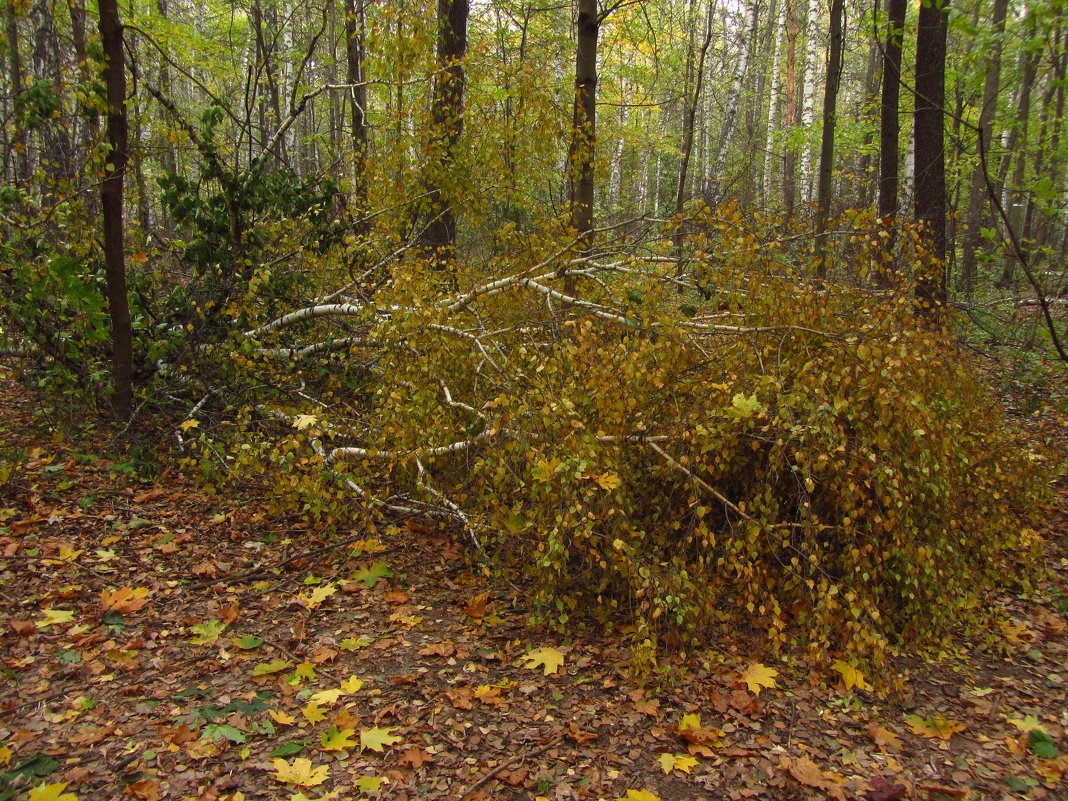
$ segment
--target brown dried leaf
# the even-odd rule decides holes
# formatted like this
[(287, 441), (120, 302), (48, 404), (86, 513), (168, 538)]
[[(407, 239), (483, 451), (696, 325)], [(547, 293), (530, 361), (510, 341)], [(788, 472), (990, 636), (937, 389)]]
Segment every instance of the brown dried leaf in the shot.
[(873, 742), (884, 751), (888, 747), (898, 751), (902, 750), (902, 744), (900, 739), (897, 735), (883, 727), (877, 725), (873, 725), (868, 728), (868, 733)]
[(796, 758), (784, 757), (780, 764), (794, 779), (804, 785), (822, 790), (830, 796), (841, 801), (846, 801), (844, 782), (837, 775), (823, 772), (809, 757), (800, 757)]

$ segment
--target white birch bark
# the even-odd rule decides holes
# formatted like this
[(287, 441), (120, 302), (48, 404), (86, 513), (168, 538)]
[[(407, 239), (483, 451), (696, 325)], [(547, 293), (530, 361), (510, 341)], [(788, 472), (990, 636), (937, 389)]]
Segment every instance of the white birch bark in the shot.
[[(728, 105), (712, 170), (712, 179), (718, 182), (722, 181), (725, 163), (733, 135), (742, 93), (743, 83), (748, 66), (750, 54), (755, 44), (758, 16), (759, 0), (750, 0), (747, 10), (748, 18), (728, 97)], [(718, 188), (715, 193), (717, 202), (720, 198)]]
[(609, 215), (615, 214), (618, 209), (623, 166), (625, 131), (628, 120), (627, 89), (626, 79), (621, 80), (620, 95), (620, 128), (618, 137), (615, 145), (610, 174), (609, 196), (608, 211)]
[[(779, 171), (769, 168), (775, 145), (775, 134), (779, 111), (781, 83), (780, 72), (780, 60), (781, 54), (780, 37), (776, 35), (773, 39), (772, 76), (772, 83), (769, 98), (769, 107), (764, 157), (761, 163), (761, 184), (765, 199), (773, 194), (773, 178)], [(778, 11), (776, 18), (772, 23), (785, 34), (785, 12), (786, 4), (782, 3)]]

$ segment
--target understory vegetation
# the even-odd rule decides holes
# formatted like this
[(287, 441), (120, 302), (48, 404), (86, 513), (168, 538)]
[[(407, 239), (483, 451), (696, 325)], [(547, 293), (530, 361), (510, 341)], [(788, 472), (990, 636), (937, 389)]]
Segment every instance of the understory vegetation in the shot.
[[(247, 281), (222, 305), (205, 300), (233, 277), (202, 262), (211, 249), (195, 238), (175, 261), (139, 275), (135, 299), (141, 415), (173, 418), (180, 457), (219, 493), (237, 483), (258, 487), (272, 509), (300, 516), (321, 531), (415, 515), (463, 530), (474, 560), (530, 587), (535, 615), (562, 629), (577, 625), (625, 626), (641, 673), (664, 647), (697, 646), (741, 626), (761, 630), (773, 650), (824, 658), (845, 655), (874, 668), (897, 646), (928, 646), (991, 623), (984, 599), (1005, 582), (1028, 586), (1057, 457), (1034, 446), (1012, 426), (972, 370), (953, 330), (917, 319), (908, 281), (885, 289), (872, 288), (883, 252), (873, 232), (859, 228), (833, 282), (809, 281), (806, 255), (769, 223), (747, 221), (734, 208), (701, 209), (685, 221), (694, 246), (680, 257), (667, 223), (649, 223), (628, 238), (608, 231), (594, 251), (580, 252), (565, 226), (526, 233), (507, 227), (469, 267), (446, 275), (404, 246), (374, 250), (361, 241), (299, 248), (315, 230), (314, 207), (301, 219), (260, 218), (250, 240), (264, 243)], [(54, 398), (79, 386), (83, 404), (106, 390), (107, 327), (95, 277), (73, 274), (69, 257), (28, 242), (7, 278), (21, 289), (6, 294), (9, 330), (52, 354), (27, 376)], [(922, 244), (906, 235), (901, 267), (924, 269)]]
[[(94, 35), (83, 4), (11, 6), (0, 106), (5, 152), (0, 185), (0, 347), (57, 417), (115, 416), (117, 446), (179, 464), (220, 495), (237, 485), (324, 534), (413, 518), (461, 534), (475, 563), (528, 593), (532, 616), (563, 631), (602, 626), (625, 635), (641, 675), (666, 652), (696, 651), (737, 630), (756, 631), (781, 658), (843, 659), (876, 672), (897, 649), (937, 649), (959, 633), (992, 631), (991, 593), (1032, 585), (1063, 456), (1019, 424), (1051, 399), (1045, 360), (1064, 360), (1065, 198), (1061, 178), (1068, 148), (1061, 132), (1068, 60), (1062, 2), (984, 18), (985, 4), (853, 9), (833, 4), (575, 3), (574, 15), (517, 3), (415, 2), (400, 17), (367, 3), (204, 5), (210, 12), (133, 4), (124, 23), (114, 0), (100, 0)], [(1010, 341), (1018, 377), (992, 378), (1030, 387), (1008, 415), (977, 368), (976, 351)], [(1003, 90), (1021, 72), (1027, 89)]]

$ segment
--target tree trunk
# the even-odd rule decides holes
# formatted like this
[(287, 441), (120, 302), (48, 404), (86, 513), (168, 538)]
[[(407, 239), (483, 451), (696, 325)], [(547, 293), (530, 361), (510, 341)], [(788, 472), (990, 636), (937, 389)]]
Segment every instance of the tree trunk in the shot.
[[(797, 4), (800, 0), (786, 0), (786, 36), (787, 40), (786, 61), (786, 80), (785, 95), (786, 99), (785, 122), (788, 130), (800, 124), (799, 108), (797, 102), (797, 39), (798, 35)], [(791, 223), (795, 210), (796, 196), (797, 154), (789, 138), (784, 145), (783, 183), (784, 215), (786, 224)]]
[(441, 180), (449, 177), (452, 169), (456, 145), (462, 132), (465, 79), (463, 60), (466, 53), (469, 0), (438, 0), (437, 73), (434, 82), (431, 112), (435, 155), (427, 161), (424, 181), (427, 197), (427, 222), (420, 233), (419, 242), (421, 249), (431, 255), (434, 269), (444, 269), (454, 263), (457, 228), (455, 210), (442, 189)]
[(832, 0), (830, 15), (830, 36), (823, 107), (820, 166), (819, 167), (815, 235), (815, 251), (818, 262), (817, 273), (820, 278), (825, 278), (828, 254), (826, 230), (830, 209), (833, 169), (837, 95), (839, 88), (842, 66), (844, 0)]
[(886, 40), (884, 50), (880, 115), (880, 156), (878, 194), (878, 216), (886, 230), (885, 249), (883, 264), (879, 269), (877, 275), (880, 284), (885, 286), (894, 269), (896, 218), (898, 209), (900, 128), (899, 109), (902, 42), (908, 0), (889, 0)]
[(726, 160), (732, 138), (742, 94), (743, 83), (747, 70), (750, 53), (755, 44), (754, 40), (758, 20), (759, 0), (749, 0), (749, 17), (739, 56), (739, 60), (736, 65), (729, 94), (728, 105), (719, 138), (719, 142), (711, 175), (715, 188), (712, 195), (714, 205), (723, 199), (724, 173)]
[[(993, 124), (1000, 84), (1002, 37), (1005, 29), (1008, 0), (994, 0), (992, 21), (994, 32), (994, 38), (986, 62), (984, 89), (978, 124), (979, 151), (989, 158)], [(961, 288), (970, 295), (975, 286), (977, 259), (977, 251), (981, 243), (981, 224), (983, 211), (988, 199), (985, 168), (986, 164), (977, 160), (971, 175), (966, 223), (967, 228), (963, 243), (960, 282)]]
[(922, 269), (916, 288), (917, 308), (922, 314), (934, 315), (947, 302), (945, 264), (946, 256), (946, 204), (944, 130), (945, 75), (946, 44), (948, 29), (948, 7), (939, 8), (935, 2), (921, 4), (917, 35), (916, 72), (916, 106), (914, 115), (915, 147), (915, 218), (920, 225), (933, 262), (930, 268)]
[(366, 160), (368, 155), (367, 90), (365, 83), (364, 66), (365, 7), (363, 0), (346, 0), (346, 49), (347, 67), (346, 78), (351, 87), (349, 91), (352, 147), (354, 158), (354, 176), (353, 199), (357, 212), (361, 217), (366, 212), (367, 200)]
[(782, 10), (777, 15), (773, 15), (769, 22), (769, 27), (775, 30), (776, 34), (773, 40), (773, 46), (771, 71), (772, 81), (770, 94), (768, 98), (768, 118), (761, 173), (761, 182), (762, 200), (765, 205), (772, 194), (774, 170), (770, 169), (769, 162), (773, 154), (780, 102), (781, 87), (780, 64), (781, 49), (780, 38), (777, 34), (782, 24)]
[[(1026, 193), (1022, 188), (1026, 171), (1026, 148), (1031, 106), (1031, 97), (1037, 73), (1038, 53), (1030, 50), (1024, 54), (1024, 73), (1019, 95), (1016, 119), (1010, 134), (1001, 174), (1006, 174), (1008, 165), (1014, 157), (1015, 163), (1010, 184), (1005, 190), (1005, 205), (1008, 212), (1009, 224), (1017, 235), (1021, 237)], [(1013, 280), (1017, 258), (1013, 248), (1007, 248), (1002, 273), (998, 282), (1000, 286), (1009, 286)], [(1035, 15), (1031, 11), (1029, 31), (1033, 34), (1035, 27)]]
[[(12, 102), (16, 101), (23, 93), (23, 68), (20, 50), (20, 41), (15, 0), (6, 0), (6, 17), (9, 54), (9, 78), (11, 86)], [(10, 143), (14, 158), (13, 171), (15, 183), (19, 184), (28, 180), (30, 171), (28, 154), (22, 131), (17, 128)], [(5, 156), (5, 173), (9, 164)]]
[(869, 45), (869, 54), (864, 81), (865, 98), (854, 118), (858, 125), (863, 125), (865, 129), (863, 144), (863, 151), (857, 161), (856, 175), (857, 187), (857, 208), (868, 209), (873, 201), (873, 188), (875, 184), (872, 173), (872, 154), (870, 150), (873, 138), (873, 133), (870, 127), (870, 115), (879, 99), (879, 88), (876, 82), (880, 48), (878, 43), (872, 39)]
[(103, 51), (107, 62), (105, 73), (108, 111), (107, 120), (107, 135), (110, 148), (106, 160), (107, 172), (101, 184), (105, 268), (107, 291), (112, 330), (112, 354), (113, 406), (115, 417), (124, 422), (129, 421), (132, 413), (132, 334), (127, 292), (124, 254), (123, 185), (127, 159), (126, 83), (122, 29), (116, 0), (98, 0), (99, 29)]
[(814, 199), (813, 195), (814, 183), (812, 179), (812, 153), (809, 136), (814, 120), (815, 93), (817, 68), (816, 32), (819, 28), (821, 4), (820, 0), (810, 0), (806, 20), (806, 43), (804, 69), (803, 68), (801, 123), (805, 131), (804, 142), (801, 152), (801, 163), (800, 168), (803, 200), (810, 204)]
[(692, 149), (696, 115), (701, 100), (706, 57), (712, 39), (715, 4), (714, 0), (710, 0), (707, 10), (704, 35), (698, 54), (694, 88), (692, 97), (686, 99), (686, 117), (684, 124), (681, 162), (674, 209), (675, 227), (673, 234), (673, 243), (677, 256), (681, 257), (684, 234), (681, 222), (685, 202), (688, 171)]
[(597, 44), (599, 29), (597, 0), (578, 0), (576, 62), (572, 133), (568, 157), (571, 226), (579, 234), (580, 250), (588, 251), (592, 246), (594, 195), (594, 161), (596, 142)]

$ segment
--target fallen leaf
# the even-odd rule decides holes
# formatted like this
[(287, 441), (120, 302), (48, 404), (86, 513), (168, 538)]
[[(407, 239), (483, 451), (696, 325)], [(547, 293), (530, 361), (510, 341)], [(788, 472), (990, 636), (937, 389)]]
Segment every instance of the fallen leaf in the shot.
[(64, 793), (63, 791), (67, 786), (68, 782), (61, 782), (48, 785), (42, 784), (30, 790), (28, 798), (28, 801), (78, 801), (77, 795), (70, 793)]
[(131, 614), (141, 609), (148, 601), (148, 589), (144, 587), (134, 588), (128, 586), (114, 590), (102, 590), (100, 597), (100, 606), (105, 611), (115, 610), (122, 614)]
[(311, 702), (301, 709), (302, 714), (309, 724), (315, 724), (325, 719), (325, 713), (317, 703)]
[(356, 733), (354, 729), (348, 728), (339, 730), (335, 725), (328, 732), (324, 732), (321, 739), (321, 743), (323, 751), (342, 751), (354, 747), (358, 744), (350, 738)]
[(157, 801), (160, 797), (160, 788), (158, 783), (152, 779), (145, 777), (126, 786), (126, 794), (141, 801)]
[(75, 616), (75, 612), (70, 610), (48, 609), (43, 609), (44, 620), (36, 625), (39, 630), (45, 630), (53, 625), (71, 622)]
[(897, 735), (883, 727), (875, 725), (868, 727), (868, 733), (874, 743), (885, 750), (886, 746), (899, 751), (903, 748), (900, 738)]
[(822, 790), (832, 797), (841, 801), (846, 801), (844, 786), (844, 781), (835, 775), (823, 772), (809, 757), (802, 757), (796, 758), (784, 757), (780, 764), (796, 780), (804, 785)]
[(565, 661), (565, 655), (560, 651), (555, 648), (549, 647), (543, 647), (534, 650), (524, 655), (522, 659), (528, 662), (526, 669), (535, 669), (542, 665), (544, 676), (556, 674)]
[(679, 771), (683, 773), (689, 774), (699, 761), (690, 755), (675, 755), (668, 753), (663, 753), (657, 761), (661, 770), (665, 774), (669, 774), (673, 771)]
[(354, 693), (360, 690), (364, 686), (364, 682), (354, 675), (340, 683), (340, 689), (346, 693)]
[(831, 668), (840, 674), (846, 692), (850, 691), (854, 688), (871, 691), (871, 687), (866, 681), (863, 673), (842, 660), (836, 660)]
[(310, 696), (309, 701), (316, 704), (329, 705), (335, 704), (344, 692), (340, 689), (333, 689), (329, 690), (324, 690), (316, 692)]
[(325, 600), (337, 592), (337, 588), (333, 581), (313, 589), (308, 595), (300, 595), (297, 599), (301, 605), (310, 610), (318, 609)]
[(254, 678), (273, 674), (287, 670), (293, 663), (283, 659), (277, 658), (268, 662), (257, 665), (253, 670), (251, 674)]
[(414, 746), (405, 750), (399, 758), (399, 762), (405, 762), (409, 764), (413, 770), (418, 770), (423, 764), (434, 761), (432, 756), (422, 748), (418, 746)]
[(638, 790), (628, 789), (626, 796), (617, 798), (615, 801), (662, 801), (661, 798), (646, 790)]
[(925, 718), (915, 714), (911, 714), (905, 717), (905, 721), (913, 732), (918, 735), (932, 739), (941, 739), (947, 742), (956, 733), (965, 731), (967, 727), (955, 721), (947, 720), (940, 712)]
[(775, 676), (779, 675), (777, 670), (767, 667), (760, 663), (754, 663), (748, 667), (739, 680), (745, 683), (750, 691), (757, 695), (765, 688), (774, 688), (776, 685)]
[(282, 782), (304, 787), (310, 787), (319, 785), (326, 781), (329, 772), (327, 766), (314, 767), (308, 758), (297, 758), (290, 763), (283, 759), (277, 757), (272, 763), (276, 772), (274, 778)]
[(226, 630), (227, 625), (218, 620), (212, 619), (200, 624), (196, 624), (189, 627), (190, 631), (195, 635), (190, 639), (190, 643), (196, 645), (212, 645), (216, 643), (221, 635)]
[(391, 728), (374, 728), (360, 731), (360, 738), (361, 749), (381, 752), (385, 750), (385, 747), (393, 745), (402, 740), (403, 738), (391, 734)]
[(279, 710), (269, 709), (268, 714), (274, 721), (282, 725), (291, 725), (296, 722), (296, 718), (293, 716)]

